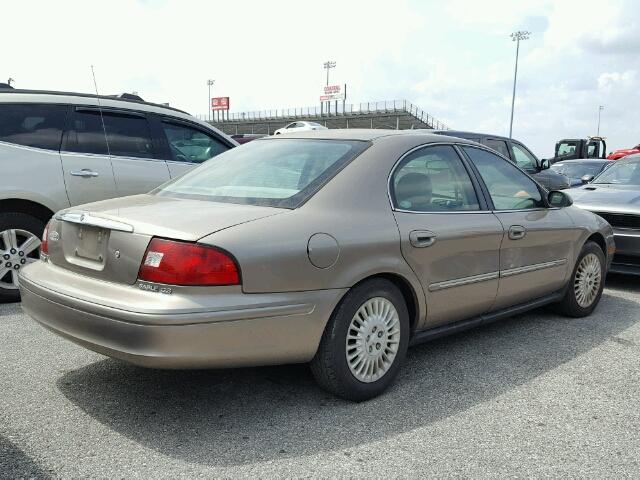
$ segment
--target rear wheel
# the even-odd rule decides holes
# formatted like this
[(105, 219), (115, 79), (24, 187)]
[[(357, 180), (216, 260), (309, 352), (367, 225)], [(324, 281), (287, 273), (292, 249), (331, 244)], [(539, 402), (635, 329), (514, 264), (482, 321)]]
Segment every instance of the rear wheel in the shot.
[(18, 274), (21, 268), (37, 260), (39, 256), (40, 239), (45, 227), (44, 222), (28, 214), (10, 212), (10, 213), (0, 213), (0, 302), (10, 302), (19, 300), (18, 279)]
[(362, 401), (379, 395), (391, 384), (398, 372), (407, 350), (409, 337), (409, 318), (406, 304), (400, 290), (392, 283), (383, 279), (375, 279), (363, 283), (351, 290), (337, 307), (327, 325), (318, 350), (311, 364), (312, 371), (316, 379), (321, 386), (332, 393), (347, 400)]
[(591, 314), (597, 305), (601, 297), (604, 286), (605, 268), (605, 260), (604, 253), (598, 244), (590, 241), (584, 245), (574, 268), (565, 296), (559, 305), (561, 312), (572, 317), (583, 317)]

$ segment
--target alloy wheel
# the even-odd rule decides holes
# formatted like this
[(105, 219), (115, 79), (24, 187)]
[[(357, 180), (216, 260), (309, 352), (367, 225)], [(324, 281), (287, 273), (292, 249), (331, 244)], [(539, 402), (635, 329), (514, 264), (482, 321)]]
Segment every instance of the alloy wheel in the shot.
[(574, 288), (576, 300), (579, 306), (583, 308), (588, 308), (595, 300), (599, 291), (602, 278), (602, 272), (601, 263), (597, 255), (590, 253), (582, 258), (576, 271), (574, 282)]
[(35, 261), (39, 258), (39, 253), (40, 239), (35, 235), (28, 231), (20, 229), (10, 229), (0, 232), (0, 288), (4, 289), (13, 290), (18, 289), (18, 272), (26, 265)]
[(392, 365), (397, 354), (400, 341), (400, 321), (398, 313), (392, 302), (382, 297), (375, 297), (366, 301), (357, 311), (353, 317), (348, 329), (346, 341), (346, 356), (349, 369), (356, 379), (365, 383), (375, 382), (384, 376)]

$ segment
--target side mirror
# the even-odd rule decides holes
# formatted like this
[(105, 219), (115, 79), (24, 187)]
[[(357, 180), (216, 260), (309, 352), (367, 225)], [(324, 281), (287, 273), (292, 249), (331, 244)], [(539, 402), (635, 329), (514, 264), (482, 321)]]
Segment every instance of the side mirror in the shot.
[(582, 183), (585, 184), (590, 183), (595, 177), (595, 176), (591, 174), (588, 174), (581, 177), (581, 179)]
[(551, 165), (551, 163), (549, 159), (542, 159), (540, 165), (541, 170), (549, 169)]
[(550, 206), (560, 208), (571, 206), (574, 203), (570, 196), (562, 191), (555, 190), (548, 193), (547, 199)]

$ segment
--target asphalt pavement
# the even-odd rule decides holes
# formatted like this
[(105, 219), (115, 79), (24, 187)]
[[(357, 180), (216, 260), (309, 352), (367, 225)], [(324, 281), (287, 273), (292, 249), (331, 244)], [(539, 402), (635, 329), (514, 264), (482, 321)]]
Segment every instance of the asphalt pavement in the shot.
[(611, 277), (601, 303), (591, 318), (567, 319), (545, 309), (412, 348), (394, 388), (379, 398), (358, 405), (337, 399), (318, 389), (305, 365), (231, 370), (186, 372), (146, 370), (100, 356), (53, 335), (30, 320), (17, 304), (0, 305), (0, 478), (79, 478), (317, 477), (330, 478), (359, 477), (579, 477), (640, 478), (640, 278)]

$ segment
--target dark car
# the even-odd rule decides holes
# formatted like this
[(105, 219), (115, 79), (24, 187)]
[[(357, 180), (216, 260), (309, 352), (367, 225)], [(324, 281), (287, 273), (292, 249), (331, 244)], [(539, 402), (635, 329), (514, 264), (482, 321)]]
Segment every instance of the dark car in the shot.
[(570, 195), (574, 201), (575, 205), (599, 215), (607, 221), (613, 227), (615, 244), (615, 253), (610, 271), (620, 273), (640, 275), (640, 206), (637, 201), (640, 196), (640, 154), (635, 154), (616, 161), (599, 175), (590, 183), (582, 187), (570, 190)]
[(595, 159), (577, 159), (561, 161), (556, 163), (551, 166), (552, 170), (567, 177), (570, 183), (570, 187), (576, 187), (588, 183), (613, 163), (611, 160)]
[(244, 144), (257, 139), (267, 136), (266, 134), (234, 134), (230, 137), (240, 144)]
[(467, 139), (477, 142), (490, 148), (498, 152), (517, 165), (548, 190), (559, 190), (569, 188), (569, 181), (565, 176), (557, 173), (550, 169), (548, 164), (541, 161), (526, 147), (520, 141), (497, 135), (463, 131), (441, 130), (436, 130), (433, 133)]

